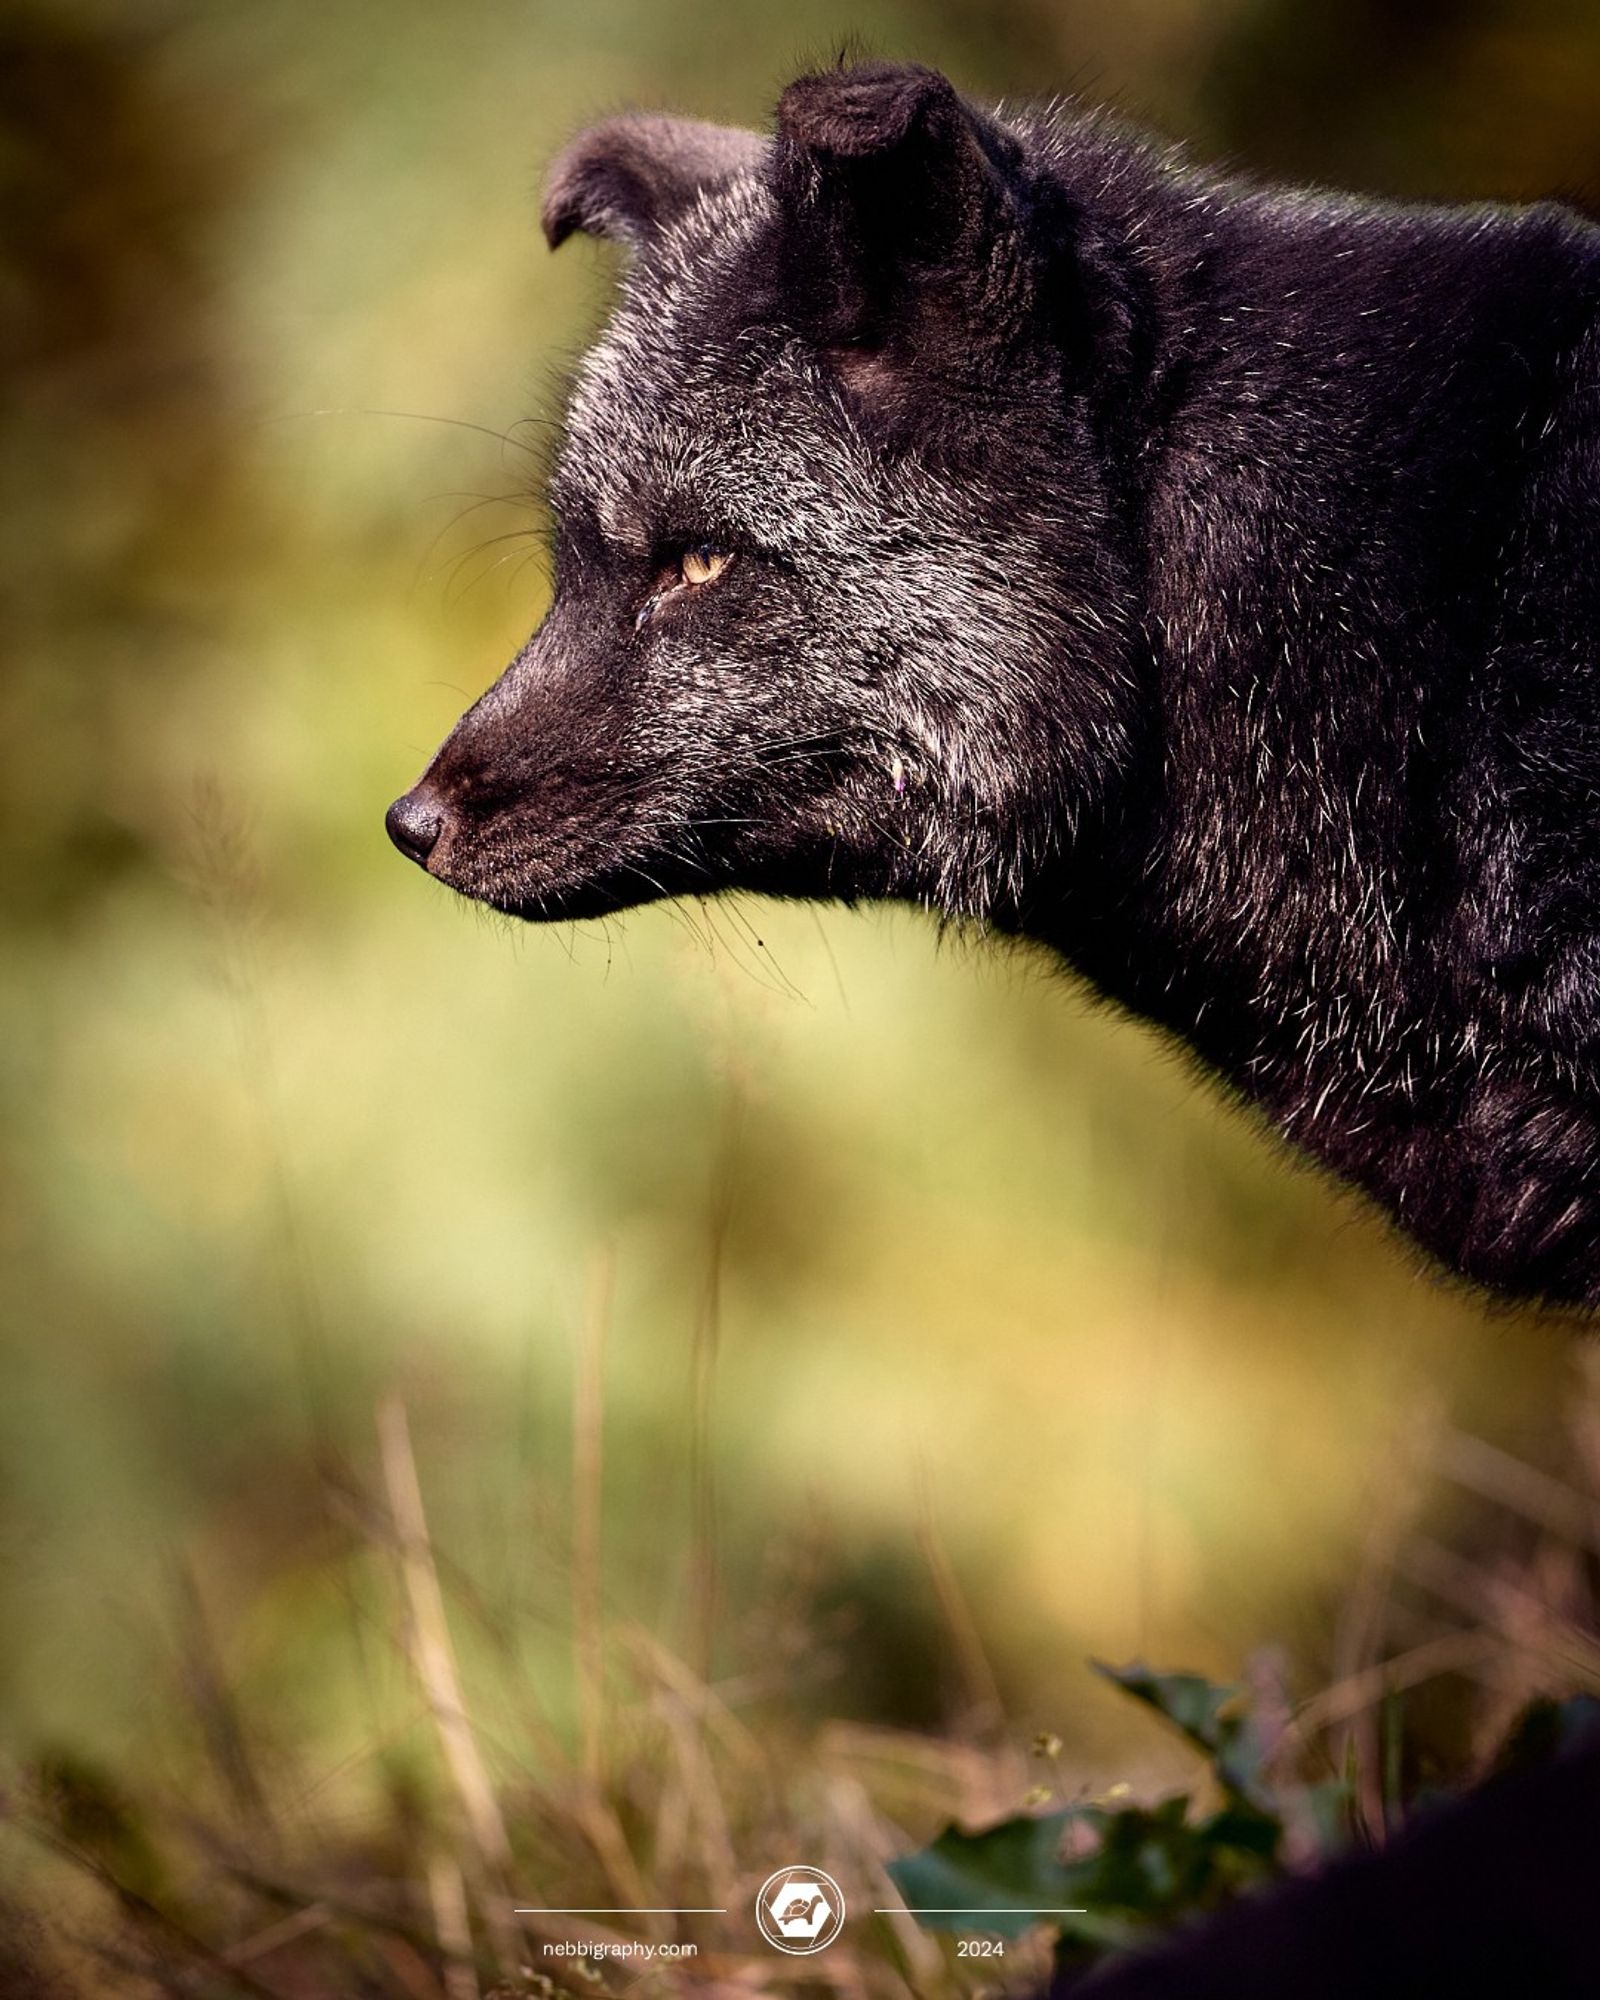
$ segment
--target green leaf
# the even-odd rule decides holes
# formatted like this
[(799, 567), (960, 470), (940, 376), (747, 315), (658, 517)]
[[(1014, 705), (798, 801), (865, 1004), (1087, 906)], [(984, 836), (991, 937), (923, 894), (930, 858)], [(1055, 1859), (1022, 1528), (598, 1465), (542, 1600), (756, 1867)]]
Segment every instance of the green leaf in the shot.
[(1102, 1817), (1100, 1849), (1082, 1863), (1079, 1901), (1096, 1909), (1118, 1909), (1148, 1924), (1164, 1924), (1195, 1910), (1212, 1907), (1274, 1871), (1281, 1833), (1278, 1821), (1247, 1806), (1233, 1805), (1197, 1823), (1187, 1818), (1189, 1799), (1179, 1795), (1150, 1808), (1130, 1808)]
[(1152, 1708), (1210, 1756), (1217, 1753), (1224, 1741), (1223, 1713), (1241, 1694), (1236, 1686), (1211, 1683), (1202, 1676), (1188, 1673), (1158, 1674), (1137, 1661), (1122, 1669), (1104, 1662), (1093, 1661), (1095, 1670), (1138, 1700)]
[(1278, 1805), (1264, 1776), (1265, 1745), (1254, 1717), (1241, 1705), (1241, 1691), (1237, 1686), (1216, 1684), (1196, 1674), (1156, 1674), (1139, 1662), (1120, 1669), (1101, 1662), (1092, 1662), (1098, 1672), (1168, 1721), (1212, 1761), (1217, 1777), (1228, 1791), (1264, 1814), (1274, 1814)]
[[(1157, 1674), (1139, 1663), (1120, 1669), (1096, 1663), (1099, 1672), (1181, 1732), (1210, 1761), (1223, 1792), (1220, 1809), (1196, 1819), (1193, 1797), (1182, 1793), (1150, 1806), (1085, 1805), (1040, 1818), (1013, 1818), (978, 1834), (948, 1828), (927, 1850), (891, 1864), (889, 1872), (910, 1909), (928, 1929), (1014, 1936), (1041, 1922), (1058, 1929), (1057, 1960), (1062, 1967), (1084, 1967), (1180, 1920), (1220, 1907), (1275, 1875), (1282, 1866), (1285, 1802), (1268, 1779), (1262, 1734), (1240, 1691), (1193, 1674)], [(1299, 1787), (1296, 1794), (1330, 1846), (1348, 1801), (1349, 1783), (1334, 1781), (1319, 1791)], [(1060, 1849), (1070, 1826), (1095, 1837), (1092, 1851), (1064, 1861)]]
[(1038, 1818), (1013, 1818), (980, 1833), (966, 1833), (952, 1825), (926, 1849), (888, 1864), (888, 1871), (903, 1899), (925, 1929), (1016, 1936), (1042, 1922), (1059, 1921), (1038, 1911), (1053, 1911), (1082, 1902), (1071, 1892), (1076, 1871), (1059, 1857), (1062, 1838), (1077, 1814), (1067, 1810)]

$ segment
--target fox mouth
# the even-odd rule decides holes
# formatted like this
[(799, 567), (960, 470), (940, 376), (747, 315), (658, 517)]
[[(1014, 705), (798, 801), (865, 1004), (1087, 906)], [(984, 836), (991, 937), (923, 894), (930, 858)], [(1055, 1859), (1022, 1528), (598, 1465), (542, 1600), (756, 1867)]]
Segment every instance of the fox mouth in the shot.
[(584, 825), (582, 840), (573, 838), (574, 830), (520, 827), (505, 814), (481, 827), (449, 803), (430, 779), (426, 778), (390, 806), (384, 824), (393, 844), (428, 875), (465, 898), (528, 922), (571, 921), (610, 915), (627, 908), (682, 894), (707, 893), (720, 886), (708, 861), (651, 852), (640, 842), (632, 853), (627, 827), (607, 828), (602, 842), (593, 820)]
[(697, 882), (669, 882), (652, 871), (620, 862), (600, 872), (540, 886), (511, 879), (474, 886), (441, 873), (438, 878), (462, 895), (521, 921), (537, 923), (590, 920), (610, 916), (630, 908), (692, 892), (708, 893), (720, 886), (703, 873)]
[[(871, 764), (829, 731), (825, 755), (808, 750), (804, 784), (793, 780), (800, 759), (787, 741), (772, 763), (785, 766), (782, 786), (757, 755), (748, 755), (738, 789), (714, 801), (703, 796), (681, 758), (545, 770), (531, 784), (462, 758), (448, 742), (423, 777), (387, 809), (386, 830), (400, 852), (434, 879), (464, 897), (518, 919), (536, 923), (602, 917), (654, 901), (714, 895), (736, 887), (780, 897), (820, 893), (851, 902), (902, 893), (902, 885), (874, 848), (875, 815), (851, 809)], [(905, 783), (878, 775), (901, 799)]]
[(458, 891), (518, 921), (533, 923), (596, 920), (679, 892), (652, 888), (640, 878), (625, 881), (620, 873), (609, 879), (598, 878), (582, 883), (542, 892), (508, 890)]

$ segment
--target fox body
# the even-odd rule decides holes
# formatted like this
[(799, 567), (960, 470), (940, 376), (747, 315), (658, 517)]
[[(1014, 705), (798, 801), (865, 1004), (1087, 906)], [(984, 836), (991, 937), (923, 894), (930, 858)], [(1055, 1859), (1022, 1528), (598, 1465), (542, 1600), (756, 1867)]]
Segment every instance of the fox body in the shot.
[(1600, 232), (1563, 208), (1405, 207), (1240, 182), (1070, 107), (984, 111), (917, 67), (870, 66), (803, 77), (782, 96), (773, 137), (664, 118), (624, 117), (584, 133), (553, 167), (543, 218), (552, 245), (580, 229), (628, 246), (615, 317), (578, 369), (553, 482), (556, 582), (547, 619), (389, 815), (396, 843), (453, 888), (529, 919), (593, 915), (653, 897), (742, 887), (788, 897), (902, 898), (1052, 947), (1103, 993), (1180, 1037), (1295, 1143), (1365, 1189), (1449, 1267), (1508, 1293), (1600, 1305)]

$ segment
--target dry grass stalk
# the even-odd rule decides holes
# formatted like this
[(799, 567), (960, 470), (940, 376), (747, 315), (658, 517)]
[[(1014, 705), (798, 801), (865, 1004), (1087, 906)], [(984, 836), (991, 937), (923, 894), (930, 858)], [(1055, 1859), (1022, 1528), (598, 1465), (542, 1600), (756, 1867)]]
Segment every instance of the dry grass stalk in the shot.
[(711, 1680), (719, 1595), (718, 1502), (712, 1440), (715, 1377), (721, 1336), (721, 1289), (724, 1246), (731, 1202), (730, 1175), (725, 1172), (715, 1201), (709, 1228), (706, 1274), (693, 1337), (690, 1437), (691, 1532), (689, 1566), (689, 1661), (701, 1681)]
[(414, 1665), (425, 1695), (486, 1884), (486, 1911), (502, 1963), (514, 1962), (512, 1928), (501, 1914), (504, 1885), (511, 1861), (511, 1847), (496, 1795), (467, 1713), (430, 1539), (405, 1407), (396, 1396), (381, 1403), (377, 1419), (382, 1466), (410, 1611), (409, 1635)]
[[(1349, 1685), (1384, 1659), (1397, 1553), (1415, 1516), (1439, 1422), (1435, 1409), (1425, 1403), (1395, 1437), (1390, 1457), (1373, 1481), (1368, 1504), (1368, 1524), (1356, 1580), (1340, 1618), (1334, 1640), (1331, 1681), (1336, 1686)], [(1386, 1829), (1387, 1813), (1382, 1781), (1381, 1699), (1354, 1706), (1333, 1728), (1330, 1748), (1336, 1769), (1347, 1764), (1356, 1772), (1359, 1814), (1369, 1835), (1380, 1839)]]
[(221, 1955), (228, 1964), (235, 1967), (253, 1963), (322, 1929), (332, 1920), (333, 1913), (327, 1903), (319, 1901), (293, 1912), (227, 1949)]
[(1435, 1448), (1435, 1468), (1457, 1483), (1540, 1526), (1561, 1539), (1600, 1549), (1593, 1500), (1567, 1483), (1515, 1457), (1490, 1442), (1453, 1429), (1442, 1431)]
[(604, 1365), (612, 1286), (612, 1258), (603, 1251), (595, 1258), (584, 1312), (580, 1323), (573, 1416), (573, 1550), (572, 1583), (574, 1658), (580, 1730), (580, 1768), (586, 1782), (597, 1790), (602, 1785), (606, 1709), (603, 1577), (603, 1485)]
[(465, 1885), (461, 1870), (451, 1855), (440, 1849), (430, 1857), (428, 1865), (428, 1890), (439, 1944), (447, 1956), (444, 1978), (447, 2000), (482, 2000), (472, 1961), (472, 1938)]
[(1295, 1739), (1304, 1742), (1321, 1729), (1335, 1729), (1378, 1707), (1385, 1699), (1443, 1674), (1471, 1670), (1503, 1653), (1507, 1642), (1500, 1634), (1489, 1631), (1450, 1631), (1399, 1654), (1373, 1662), (1320, 1690), (1297, 1708), (1292, 1726)]
[(981, 1739), (997, 1736), (1004, 1726), (1003, 1704), (998, 1686), (978, 1629), (943, 1540), (926, 1463), (919, 1455), (916, 1465), (916, 1536), (956, 1653), (969, 1709), (968, 1726)]

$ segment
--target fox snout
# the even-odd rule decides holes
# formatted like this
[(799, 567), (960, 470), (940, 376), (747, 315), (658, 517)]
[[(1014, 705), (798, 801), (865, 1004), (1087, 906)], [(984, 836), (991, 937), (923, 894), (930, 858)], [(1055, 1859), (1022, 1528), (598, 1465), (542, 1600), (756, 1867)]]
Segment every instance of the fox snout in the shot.
[(606, 754), (616, 735), (615, 718), (600, 712), (586, 688), (588, 679), (548, 625), (535, 635), (493, 687), (461, 716), (417, 781), (388, 807), (384, 829), (399, 852), (452, 890), (508, 909), (534, 903), (594, 872), (616, 832), (611, 802), (606, 795)]
[(461, 717), (419, 779), (387, 808), (384, 828), (397, 850), (443, 886), (508, 913), (536, 920), (598, 914), (663, 893), (667, 863), (653, 857), (654, 838), (677, 818), (677, 794), (670, 773), (673, 758), (663, 743), (647, 755), (633, 738), (627, 711), (615, 698), (603, 660), (583, 659), (547, 623), (491, 689)]

